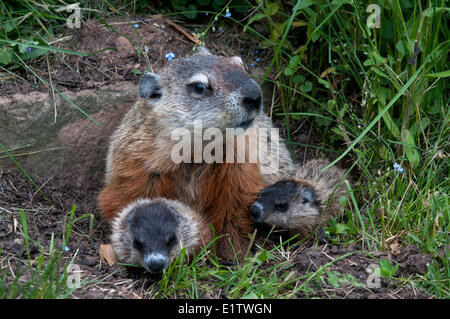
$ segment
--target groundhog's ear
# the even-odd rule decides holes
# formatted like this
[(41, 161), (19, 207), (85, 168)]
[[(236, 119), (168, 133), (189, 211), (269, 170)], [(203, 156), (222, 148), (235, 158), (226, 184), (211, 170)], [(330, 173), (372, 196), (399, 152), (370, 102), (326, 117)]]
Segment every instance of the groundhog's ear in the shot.
[(207, 55), (211, 55), (210, 51), (204, 46), (200, 46), (196, 48), (194, 52), (194, 55), (201, 54)]
[(183, 220), (183, 218), (179, 212), (175, 209), (173, 207), (169, 207), (170, 210), (175, 218), (177, 222), (178, 223), (180, 224)]
[(157, 100), (161, 98), (162, 96), (162, 90), (160, 82), (160, 78), (159, 75), (152, 73), (148, 72), (146, 73), (145, 73), (141, 80), (139, 84), (139, 95), (141, 98), (148, 99)]

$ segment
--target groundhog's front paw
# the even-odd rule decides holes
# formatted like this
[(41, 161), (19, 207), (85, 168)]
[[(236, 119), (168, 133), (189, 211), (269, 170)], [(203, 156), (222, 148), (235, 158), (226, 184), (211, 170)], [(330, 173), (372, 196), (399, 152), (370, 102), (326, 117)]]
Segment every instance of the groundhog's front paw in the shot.
[(128, 277), (134, 280), (138, 280), (142, 278), (144, 275), (145, 269), (140, 267), (128, 266), (126, 267), (127, 273), (127, 277)]

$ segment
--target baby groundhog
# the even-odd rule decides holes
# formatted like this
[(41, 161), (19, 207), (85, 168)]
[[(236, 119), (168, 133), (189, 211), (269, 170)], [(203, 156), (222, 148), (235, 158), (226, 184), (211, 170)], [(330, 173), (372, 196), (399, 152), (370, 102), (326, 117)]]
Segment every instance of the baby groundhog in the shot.
[(131, 264), (139, 264), (151, 273), (159, 273), (168, 268), (171, 261), (176, 257), (184, 246), (188, 255), (192, 253), (211, 241), (211, 232), (205, 220), (197, 213), (185, 205), (177, 201), (160, 198), (154, 199), (139, 199), (128, 205), (118, 213), (112, 223), (112, 231), (111, 240), (114, 251), (119, 261)]
[(304, 165), (296, 169), (295, 178), (291, 179), (280, 180), (274, 184), (263, 189), (258, 198), (253, 204), (250, 209), (250, 213), (252, 220), (256, 223), (261, 223), (278, 227), (293, 233), (299, 233), (302, 237), (309, 233), (315, 225), (319, 224), (336, 215), (340, 212), (340, 196), (347, 196), (347, 191), (344, 182), (346, 171), (333, 166), (321, 173), (320, 170), (330, 163), (322, 159), (315, 159), (309, 161)]
[[(256, 137), (260, 128), (272, 129), (271, 120), (262, 111), (262, 94), (259, 85), (247, 75), (243, 61), (238, 57), (225, 57), (212, 55), (206, 49), (190, 57), (173, 59), (158, 74), (146, 73), (139, 84), (139, 100), (129, 111), (111, 138), (106, 163), (106, 184), (98, 198), (99, 205), (105, 218), (110, 221), (126, 206), (135, 199), (160, 197), (179, 200), (204, 216), (214, 228), (216, 235), (225, 235), (215, 242), (217, 255), (223, 258), (234, 258), (234, 252), (230, 245), (231, 240), (237, 253), (243, 252), (248, 242), (248, 234), (254, 229), (248, 211), (263, 187), (293, 174), (293, 163), (284, 144), (270, 148), (279, 151), (272, 157), (279, 161), (279, 171), (267, 173), (266, 169), (271, 158), (267, 157), (257, 162), (243, 161), (208, 162), (201, 157), (196, 161), (196, 153), (202, 154), (203, 149), (194, 153), (192, 162), (177, 162), (173, 160), (173, 151), (180, 142), (172, 137), (174, 130), (183, 130), (196, 135), (195, 123), (201, 121), (203, 131), (214, 129), (224, 134), (228, 128), (238, 129)], [(234, 138), (221, 141), (224, 155), (236, 158)], [(243, 132), (237, 138), (243, 137)]]

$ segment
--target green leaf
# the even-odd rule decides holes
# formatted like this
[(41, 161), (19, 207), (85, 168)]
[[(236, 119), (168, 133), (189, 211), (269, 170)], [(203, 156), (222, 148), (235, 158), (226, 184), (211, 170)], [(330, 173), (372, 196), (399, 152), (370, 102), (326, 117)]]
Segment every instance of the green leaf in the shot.
[(6, 65), (7, 64), (11, 63), (13, 54), (12, 53), (13, 49), (11, 48), (1, 48), (0, 51), (0, 64)]
[(339, 288), (340, 284), (340, 278), (333, 273), (334, 272), (328, 271), (327, 272), (329, 285), (330, 283), (333, 287), (335, 289)]
[(10, 32), (15, 29), (16, 29), (16, 25), (13, 21), (9, 21), (5, 23), (0, 25), (1, 27), (0, 29), (3, 31), (7, 32), (6, 33)]
[(426, 113), (430, 114), (431, 115), (435, 115), (440, 113), (441, 112), (441, 108), (440, 107), (436, 105), (437, 106), (429, 106), (424, 109), (426, 109)]
[(310, 92), (312, 89), (312, 83), (313, 82), (307, 81), (302, 85), (300, 86), (300, 90), (306, 93)]
[(268, 257), (267, 255), (267, 251), (265, 249), (263, 250), (258, 254), (257, 258), (260, 262), (264, 262), (267, 261)]
[(303, 0), (301, 4), (299, 5), (298, 10), (301, 10), (307, 8), (313, 4), (315, 3), (311, 0)]
[[(390, 97), (390, 90), (387, 88), (383, 87), (379, 87), (376, 91), (378, 99), (378, 109), (380, 113), (383, 108), (384, 108), (386, 104), (386, 100)], [(396, 124), (392, 118), (389, 112), (385, 112), (382, 117), (385, 123), (392, 135), (398, 138), (400, 135), (400, 131)]]
[(298, 65), (300, 61), (300, 56), (296, 55), (296, 56), (291, 57), (287, 68), (284, 70), (284, 74), (288, 76), (292, 75), (295, 72)]
[(278, 11), (279, 7), (278, 3), (274, 2), (272, 3), (268, 3), (264, 11), (266, 15), (272, 16), (276, 14)]
[(401, 0), (400, 3), (401, 7), (404, 8), (412, 8), (413, 6), (413, 5), (410, 0)]
[(433, 17), (434, 15), (434, 14), (442, 12), (450, 12), (450, 8), (442, 7), (430, 7), (423, 11), (423, 15), (426, 17)]
[(400, 52), (400, 57), (411, 54), (408, 52), (414, 52), (415, 40), (410, 40), (409, 45), (409, 49), (407, 48), (405, 48), (405, 44), (408, 45), (407, 41), (403, 41), (401, 40), (397, 42), (396, 47), (397, 51)]
[(376, 52), (374, 51), (369, 54), (370, 57), (362, 64), (365, 66), (370, 66), (382, 64), (386, 63), (386, 58), (384, 58), (379, 54)]
[(382, 37), (388, 40), (392, 39), (394, 36), (394, 24), (392, 19), (386, 19), (388, 20), (383, 20), (383, 22), (381, 28), (381, 33)]
[(348, 203), (348, 199), (347, 196), (340, 196), (339, 200), (340, 204), (340, 206), (344, 208), (346, 207)]
[[(46, 54), (47, 50), (40, 48), (36, 48), (30, 49), (32, 48), (27, 45), (18, 45), (19, 52), (21, 53), (20, 57), (24, 60), (28, 60), (33, 59)], [(37, 46), (46, 46), (46, 43), (41, 40), (39, 41), (34, 41), (28, 42), (31, 44)], [(28, 50), (29, 52), (26, 51)]]
[(4, 39), (0, 39), (0, 43), (6, 43), (16, 45), (29, 47), (33, 48), (42, 49), (47, 51), (51, 51), (69, 54), (83, 56), (90, 56), (108, 50), (116, 50), (116, 48), (112, 48), (110, 47), (87, 53), (83, 52), (74, 51), (53, 47), (49, 46), (42, 41), (39, 43), (44, 43), (44, 45), (36, 45), (31, 42), (26, 43), (24, 42), (20, 42)]
[(278, 45), (278, 42), (270, 39), (266, 39), (262, 41), (261, 40), (260, 47), (263, 48), (269, 48), (274, 47)]
[(448, 70), (444, 71), (435, 73), (429, 73), (424, 76), (431, 78), (435, 78), (444, 77), (442, 78), (449, 77), (450, 75), (450, 70)]
[[(333, 127), (331, 130), (337, 135), (343, 137), (341, 138), (345, 138), (345, 134), (343, 134), (343, 132), (338, 128), (337, 127)], [(326, 125), (329, 123), (325, 124)]]
[(187, 8), (187, 12), (184, 13), (185, 16), (190, 19), (194, 19), (197, 16), (198, 12), (197, 7), (195, 5), (191, 4), (189, 4)]
[(197, 0), (197, 3), (201, 6), (206, 6), (210, 4), (211, 0)]
[(262, 13), (261, 13), (254, 15), (249, 21), (247, 25), (249, 25), (254, 22), (257, 21), (262, 20), (260, 19), (266, 18), (266, 14)]
[(414, 137), (409, 129), (406, 132), (406, 143), (405, 147), (406, 155), (412, 167), (415, 168), (419, 165), (420, 161), (420, 156), (416, 148)]
[(249, 292), (249, 293), (244, 295), (243, 297), (242, 295), (242, 299), (257, 299), (259, 298), (258, 295), (253, 292)]
[(380, 266), (380, 271), (382, 276), (389, 277), (393, 277), (397, 271), (399, 267), (398, 263), (394, 268), (389, 260), (382, 260), (379, 262)]
[(378, 68), (373, 66), (370, 69), (375, 73), (380, 76), (383, 77), (388, 80), (392, 82), (392, 80), (390, 76), (386, 74)]
[(320, 79), (319, 77), (318, 82), (323, 85), (328, 89), (330, 88), (330, 83), (327, 81), (323, 79)]
[(225, 0), (214, 0), (212, 5), (215, 10), (217, 10), (223, 7), (225, 3)]
[(337, 223), (336, 226), (336, 234), (346, 234), (348, 229), (350, 228), (345, 224), (341, 223)]

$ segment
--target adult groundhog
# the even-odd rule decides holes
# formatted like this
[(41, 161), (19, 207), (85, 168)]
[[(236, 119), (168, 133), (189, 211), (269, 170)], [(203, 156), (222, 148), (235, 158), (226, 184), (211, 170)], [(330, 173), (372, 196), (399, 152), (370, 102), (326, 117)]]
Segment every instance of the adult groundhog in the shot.
[[(271, 120), (262, 112), (262, 96), (260, 87), (247, 73), (240, 57), (224, 57), (212, 55), (206, 49), (192, 56), (173, 60), (158, 74), (146, 73), (139, 85), (139, 99), (112, 136), (108, 151), (106, 167), (106, 185), (98, 197), (99, 204), (106, 219), (111, 221), (123, 207), (135, 199), (161, 197), (179, 200), (204, 216), (214, 228), (216, 235), (229, 234), (216, 242), (216, 251), (219, 257), (230, 258), (234, 255), (230, 245), (230, 238), (237, 253), (243, 252), (248, 240), (247, 235), (254, 229), (247, 211), (262, 188), (293, 173), (293, 165), (286, 147), (281, 144), (275, 147), (280, 153), (256, 162), (236, 162), (237, 146), (232, 142), (244, 136), (258, 135), (260, 128), (272, 128)], [(186, 129), (195, 135), (195, 121), (201, 121), (203, 131), (214, 127), (224, 134), (227, 128), (241, 128), (245, 133), (223, 140), (224, 154), (233, 154), (234, 162), (207, 162), (202, 159), (190, 163), (173, 161), (172, 149), (180, 141), (171, 139), (174, 129)], [(266, 173), (269, 159), (279, 160), (279, 171)], [(253, 151), (246, 148), (247, 156)], [(202, 143), (200, 151), (206, 146)]]
[(258, 198), (253, 204), (250, 209), (250, 214), (253, 221), (259, 223), (275, 226), (288, 231), (293, 234), (297, 233), (304, 236), (310, 232), (316, 224), (320, 224), (339, 213), (341, 209), (340, 200), (340, 196), (347, 196), (348, 194), (344, 181), (346, 171), (333, 166), (321, 173), (320, 170), (329, 164), (328, 160), (320, 159), (314, 159), (309, 161), (304, 165), (296, 169), (295, 178), (281, 180), (270, 186), (263, 189)]
[(168, 268), (171, 261), (177, 257), (182, 248), (186, 248), (186, 253), (189, 255), (200, 250), (203, 246), (212, 240), (211, 230), (203, 217), (185, 205), (178, 201), (161, 198), (154, 199), (139, 199), (132, 202), (119, 212), (112, 222), (112, 231), (111, 240), (113, 248), (118, 260), (130, 264), (139, 264), (152, 273), (159, 273)]

